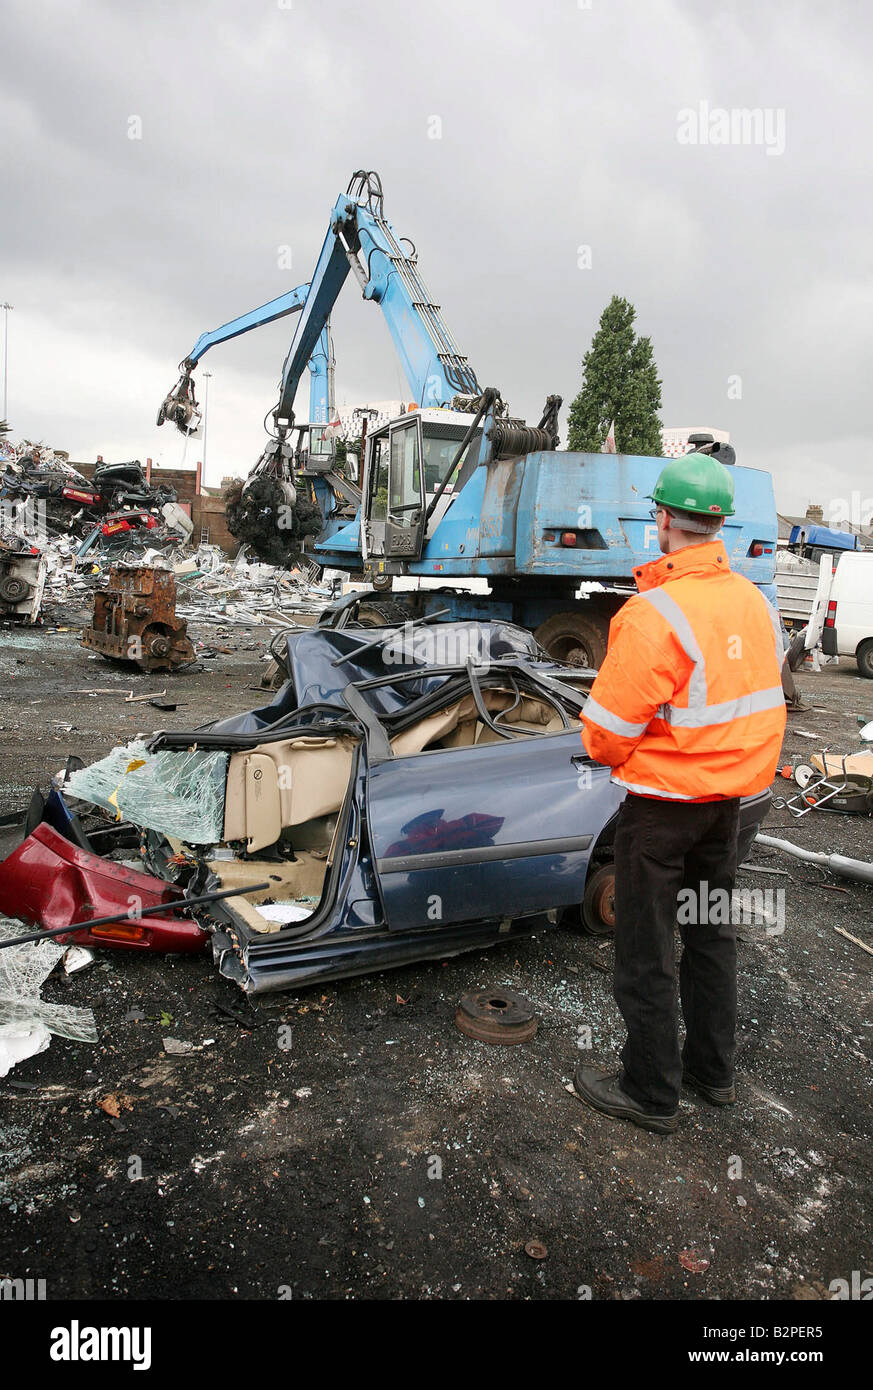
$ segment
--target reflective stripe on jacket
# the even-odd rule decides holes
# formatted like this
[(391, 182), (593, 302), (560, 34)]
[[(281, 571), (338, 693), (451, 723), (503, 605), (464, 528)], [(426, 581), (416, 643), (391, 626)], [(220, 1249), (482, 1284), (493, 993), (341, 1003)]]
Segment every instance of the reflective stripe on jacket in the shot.
[(594, 760), (612, 767), (614, 780), (632, 792), (666, 799), (707, 800), (754, 794), (771, 784), (778, 762), (786, 720), (781, 674), (783, 647), (778, 615), (753, 583), (731, 571), (722, 541), (709, 541), (664, 556), (634, 572), (640, 592), (627, 601), (611, 621), (607, 654), (582, 712), (584, 746)]

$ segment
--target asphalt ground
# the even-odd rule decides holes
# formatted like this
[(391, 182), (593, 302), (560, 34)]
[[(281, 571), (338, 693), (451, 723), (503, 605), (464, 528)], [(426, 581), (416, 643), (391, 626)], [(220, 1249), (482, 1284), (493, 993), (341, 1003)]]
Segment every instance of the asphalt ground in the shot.
[[(611, 945), (564, 926), (474, 954), (249, 1003), (204, 957), (137, 957), (108, 951), (86, 972), (49, 977), (43, 998), (92, 1007), (100, 1036), (95, 1046), (54, 1037), (48, 1050), (19, 1064), (0, 1085), (0, 1277), (46, 1279), (48, 1298), (372, 1299), (829, 1300), (834, 1280), (873, 1274), (870, 1185), (872, 957), (834, 929), (839, 925), (870, 945), (873, 891), (757, 846), (754, 862), (785, 874), (742, 873), (741, 885), (781, 894), (782, 934), (750, 929), (740, 945), (738, 1105), (724, 1111), (685, 1095), (677, 1134), (665, 1139), (599, 1116), (571, 1095), (570, 1079), (581, 1054), (610, 1066), (623, 1039), (611, 991)], [(89, 657), (73, 631), (1, 633), (0, 664), (7, 694), (0, 715), (0, 813), (17, 809), (74, 752), (89, 762), (139, 731), (186, 726), (257, 704), (263, 636), (194, 628), (194, 636), (232, 649), (205, 660), (201, 673), (149, 678)], [(873, 718), (873, 687), (848, 662), (798, 679), (808, 710), (790, 715), (784, 755), (807, 756), (820, 745), (856, 750), (858, 717)], [(458, 1033), (452, 1018), (460, 995), (477, 987), (516, 989), (535, 1006), (540, 1024), (533, 1041), (509, 1049), (478, 1042)], [(871, 819), (814, 812), (797, 822), (775, 809), (766, 828), (807, 847), (871, 859)], [(166, 689), (181, 702), (174, 714), (123, 697)], [(165, 1052), (167, 1035), (194, 1046), (182, 1056)]]

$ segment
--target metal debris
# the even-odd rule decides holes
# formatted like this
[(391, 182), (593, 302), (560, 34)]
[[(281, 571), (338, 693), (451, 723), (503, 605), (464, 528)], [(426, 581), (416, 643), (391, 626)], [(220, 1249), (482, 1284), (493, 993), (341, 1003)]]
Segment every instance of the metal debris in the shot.
[(860, 940), (860, 939), (839, 926), (835, 924), (834, 930), (842, 936), (857, 945), (868, 954), (873, 955), (873, 947)]
[(835, 854), (818, 853), (806, 850), (785, 840), (759, 833), (756, 837), (757, 842), (778, 849), (803, 861), (814, 864), (829, 870), (838, 876), (865, 883), (873, 883), (873, 863)]
[(455, 1011), (455, 1023), (459, 1030), (468, 1036), (492, 1044), (513, 1045), (529, 1041), (537, 1032), (538, 1020), (531, 1004), (515, 991), (501, 989), (472, 991), (462, 996)]
[(14, 536), (0, 537), (0, 619), (34, 624), (39, 619), (47, 572), (47, 563), (40, 551)]

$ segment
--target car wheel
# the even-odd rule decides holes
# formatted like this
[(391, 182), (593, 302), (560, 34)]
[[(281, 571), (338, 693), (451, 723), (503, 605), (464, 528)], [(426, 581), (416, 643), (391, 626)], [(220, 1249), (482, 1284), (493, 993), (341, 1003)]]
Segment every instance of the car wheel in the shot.
[(862, 677), (873, 679), (873, 640), (869, 639), (860, 644), (856, 653), (856, 658), (859, 671)]
[(608, 631), (608, 619), (606, 615), (589, 616), (573, 612), (554, 614), (537, 628), (534, 635), (538, 643), (553, 658), (570, 665), (598, 669), (605, 657)]
[(613, 862), (599, 867), (589, 874), (586, 884), (581, 915), (583, 929), (590, 935), (601, 937), (613, 935), (615, 926), (615, 868)]

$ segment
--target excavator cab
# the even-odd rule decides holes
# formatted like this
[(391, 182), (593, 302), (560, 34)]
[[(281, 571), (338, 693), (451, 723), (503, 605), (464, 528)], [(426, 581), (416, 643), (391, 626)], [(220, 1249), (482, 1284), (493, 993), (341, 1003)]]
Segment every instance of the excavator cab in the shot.
[(365, 560), (402, 561), (420, 559), (428, 534), (433, 531), (452, 502), (460, 475), (470, 456), (478, 454), (480, 435), (478, 430), (463, 444), (476, 417), (464, 412), (434, 409), (408, 412), (367, 436), (364, 478), (364, 524), (362, 530)]
[(306, 460), (306, 467), (310, 472), (327, 473), (333, 471), (336, 465), (336, 445), (332, 428), (325, 424), (311, 424), (308, 428), (308, 434)]

